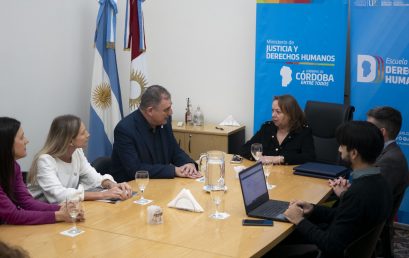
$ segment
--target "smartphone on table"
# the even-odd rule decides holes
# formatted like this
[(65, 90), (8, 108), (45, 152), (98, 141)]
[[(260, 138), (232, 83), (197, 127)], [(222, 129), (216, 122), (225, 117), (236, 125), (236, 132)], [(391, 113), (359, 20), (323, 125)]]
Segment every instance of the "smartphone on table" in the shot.
[(243, 219), (242, 224), (244, 226), (273, 226), (273, 222), (272, 220), (262, 219)]

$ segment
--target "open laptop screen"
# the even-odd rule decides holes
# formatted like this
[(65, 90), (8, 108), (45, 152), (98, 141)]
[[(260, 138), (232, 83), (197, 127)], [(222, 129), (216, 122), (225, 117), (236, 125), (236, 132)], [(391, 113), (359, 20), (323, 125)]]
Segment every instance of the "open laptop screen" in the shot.
[(262, 163), (256, 163), (256, 164), (240, 172), (239, 176), (246, 212), (252, 210), (260, 205), (265, 202), (269, 200), (268, 190), (267, 189), (263, 169)]

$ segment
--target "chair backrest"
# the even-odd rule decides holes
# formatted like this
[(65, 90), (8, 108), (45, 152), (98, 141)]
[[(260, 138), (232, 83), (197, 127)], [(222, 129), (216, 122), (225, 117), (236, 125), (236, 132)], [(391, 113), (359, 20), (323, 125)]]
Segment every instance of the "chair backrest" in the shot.
[(377, 241), (382, 230), (384, 226), (384, 222), (377, 225), (361, 236), (357, 239), (350, 243), (344, 251), (344, 257), (347, 258), (370, 258), (373, 256), (377, 242)]
[(314, 141), (316, 156), (316, 161), (331, 164), (336, 164), (339, 162), (338, 145), (335, 136), (335, 132), (337, 127), (344, 122), (352, 120), (355, 109), (354, 107), (349, 105), (314, 101), (307, 101), (305, 108), (305, 113), (306, 119), (312, 131)]
[(22, 175), (23, 181), (26, 185), (27, 183), (28, 171), (22, 171)]
[(379, 248), (377, 247), (376, 249), (381, 251), (379, 253), (381, 257), (388, 258), (393, 257), (393, 241), (392, 243), (394, 230), (393, 228), (394, 220), (399, 208), (405, 192), (405, 190), (404, 190), (396, 196), (394, 197), (392, 209), (392, 213), (388, 219), (385, 223), (384, 227), (380, 235), (380, 240), (378, 243)]
[(104, 174), (110, 174), (112, 165), (111, 157), (105, 156), (103, 157), (99, 157), (92, 162), (91, 164), (96, 170), (98, 172), (103, 175)]

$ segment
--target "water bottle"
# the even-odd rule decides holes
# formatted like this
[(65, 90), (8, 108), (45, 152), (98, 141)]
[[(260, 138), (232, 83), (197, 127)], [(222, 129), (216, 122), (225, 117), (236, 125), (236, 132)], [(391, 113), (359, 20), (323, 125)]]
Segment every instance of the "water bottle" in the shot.
[(196, 126), (202, 126), (204, 123), (204, 117), (202, 112), (201, 111), (200, 107), (198, 106), (195, 112), (194, 111), (193, 120), (193, 124)]

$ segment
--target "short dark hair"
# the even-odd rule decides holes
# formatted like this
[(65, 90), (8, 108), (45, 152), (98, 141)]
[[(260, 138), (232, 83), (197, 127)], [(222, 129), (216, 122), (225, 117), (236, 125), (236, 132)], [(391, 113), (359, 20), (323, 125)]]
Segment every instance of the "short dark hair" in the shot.
[(374, 118), (375, 122), (375, 125), (379, 128), (385, 128), (389, 139), (395, 139), (398, 135), (402, 125), (402, 117), (401, 113), (397, 110), (391, 107), (386, 106), (382, 106), (382, 107), (373, 108), (367, 112), (367, 116), (370, 117)]
[(0, 185), (3, 190), (6, 194), (11, 200), (15, 201), (13, 192), (14, 190), (11, 184), (13, 178), (15, 173), (14, 164), (15, 160), (14, 153), (14, 141), (21, 124), (20, 122), (13, 118), (5, 117), (0, 117)]
[(141, 97), (141, 101), (139, 107), (141, 110), (145, 110), (149, 107), (154, 107), (158, 106), (162, 99), (170, 99), (171, 97), (170, 93), (163, 87), (159, 85), (152, 85), (145, 90)]
[(27, 251), (18, 246), (11, 246), (2, 241), (0, 241), (0, 257), (5, 258), (28, 258), (30, 257)]
[(356, 149), (360, 155), (362, 160), (365, 162), (372, 164), (374, 163), (381, 152), (384, 146), (384, 142), (382, 134), (378, 127), (371, 123), (366, 121), (350, 121), (340, 125), (336, 131), (336, 137), (338, 144), (346, 146), (347, 150), (350, 151)]
[(273, 101), (276, 100), (278, 101), (278, 105), (283, 113), (288, 116), (289, 120), (289, 125), (290, 131), (294, 131), (301, 128), (306, 122), (304, 113), (296, 100), (293, 96), (286, 94), (288, 95), (274, 96)]

